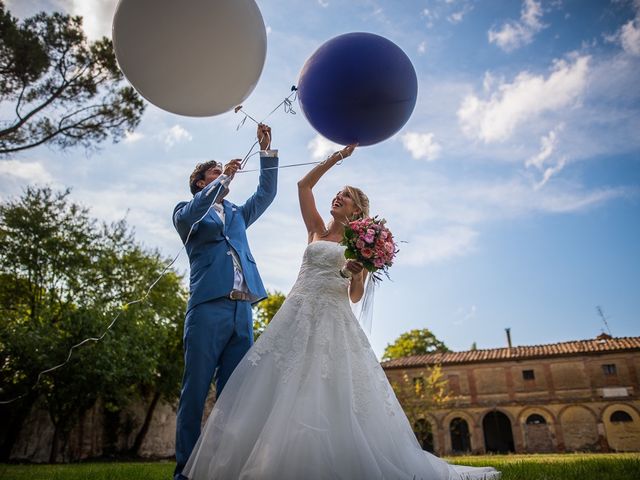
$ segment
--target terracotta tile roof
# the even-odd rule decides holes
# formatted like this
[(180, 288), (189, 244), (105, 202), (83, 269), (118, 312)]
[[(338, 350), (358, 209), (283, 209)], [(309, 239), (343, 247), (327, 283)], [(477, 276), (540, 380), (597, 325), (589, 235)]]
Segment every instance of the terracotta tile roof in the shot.
[(612, 338), (607, 335), (602, 335), (595, 339), (573, 341), (541, 345), (523, 346), (517, 346), (510, 348), (499, 348), (456, 352), (436, 353), (399, 358), (381, 363), (383, 368), (404, 368), (417, 367), (436, 364), (454, 364), (517, 360), (547, 357), (566, 356), (612, 352), (640, 350), (640, 337), (622, 337)]

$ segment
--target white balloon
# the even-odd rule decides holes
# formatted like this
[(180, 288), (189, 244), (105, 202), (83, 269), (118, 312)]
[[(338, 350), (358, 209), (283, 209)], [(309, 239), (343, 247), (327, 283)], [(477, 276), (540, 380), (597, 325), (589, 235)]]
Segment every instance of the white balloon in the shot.
[(200, 117), (223, 113), (242, 103), (254, 89), (262, 71), (266, 55), (266, 31), (261, 13), (254, 0), (120, 0), (113, 21), (113, 39), (116, 57), (125, 76), (138, 92), (151, 103), (167, 111), (182, 115)]

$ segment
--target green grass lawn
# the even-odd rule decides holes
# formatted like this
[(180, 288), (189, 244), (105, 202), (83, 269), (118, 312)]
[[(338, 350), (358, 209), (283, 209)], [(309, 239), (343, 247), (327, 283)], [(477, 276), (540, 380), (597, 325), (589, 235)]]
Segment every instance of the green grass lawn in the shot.
[(543, 455), (509, 455), (452, 457), (446, 459), (452, 463), (476, 466), (492, 466), (503, 472), (502, 480), (640, 480), (640, 454), (547, 454)]
[[(448, 457), (449, 462), (469, 465), (480, 466), (491, 465), (503, 472), (502, 480), (640, 480), (640, 454), (555, 454), (551, 455), (511, 455)], [(0, 465), (0, 480), (78, 480), (82, 479), (101, 480), (170, 480), (174, 465), (171, 461), (162, 462), (117, 463), (87, 463), (60, 465)]]

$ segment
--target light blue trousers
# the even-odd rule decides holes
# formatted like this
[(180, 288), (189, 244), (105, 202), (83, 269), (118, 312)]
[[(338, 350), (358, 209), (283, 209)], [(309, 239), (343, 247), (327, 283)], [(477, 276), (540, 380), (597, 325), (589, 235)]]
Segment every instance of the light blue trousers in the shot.
[(197, 305), (187, 312), (184, 330), (184, 355), (185, 363), (180, 400), (177, 414), (176, 435), (176, 467), (174, 475), (175, 479), (185, 478), (180, 475), (197, 441), (200, 434), (204, 406), (214, 375), (216, 380), (216, 390), (219, 395), (233, 371), (253, 343), (253, 326), (251, 306), (249, 302), (221, 298)]

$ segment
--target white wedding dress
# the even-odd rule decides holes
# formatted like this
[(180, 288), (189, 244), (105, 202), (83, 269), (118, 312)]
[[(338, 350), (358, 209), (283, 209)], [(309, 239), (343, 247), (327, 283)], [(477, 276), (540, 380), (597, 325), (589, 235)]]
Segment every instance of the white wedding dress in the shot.
[(306, 249), (298, 278), (286, 300), (265, 331), (239, 364), (221, 394), (183, 471), (187, 478), (201, 480), (231, 480), (244, 479), (267, 480), (358, 480), (397, 479), (418, 480), (497, 479), (500, 474), (493, 469), (453, 466), (420, 448), (412, 429), (364, 333), (352, 312), (348, 296), (348, 282), (338, 274), (344, 262), (344, 247), (330, 241), (319, 241), (310, 244)]

